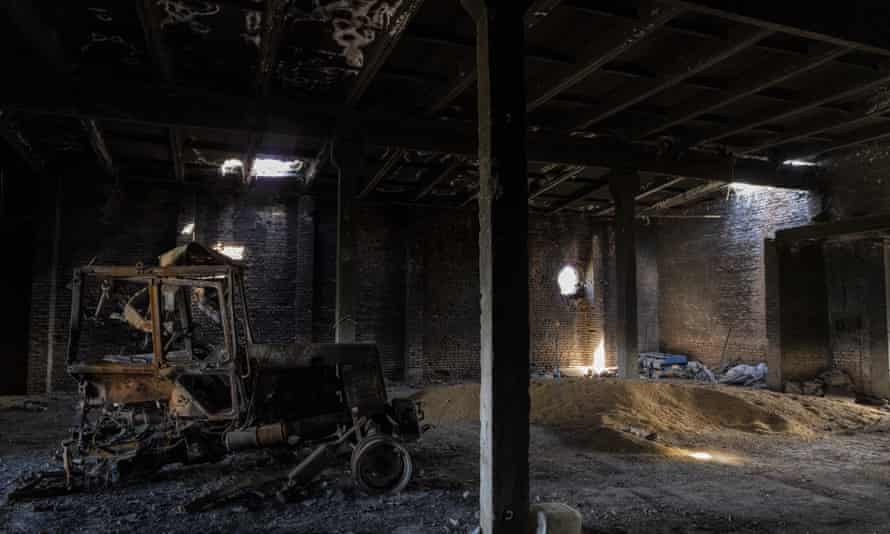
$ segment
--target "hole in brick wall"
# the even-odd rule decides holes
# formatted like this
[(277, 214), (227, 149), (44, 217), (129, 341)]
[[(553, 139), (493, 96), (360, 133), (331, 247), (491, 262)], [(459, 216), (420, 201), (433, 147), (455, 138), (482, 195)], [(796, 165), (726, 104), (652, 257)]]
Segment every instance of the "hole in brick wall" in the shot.
[(193, 233), (195, 228), (195, 223), (192, 222), (185, 225), (181, 231), (182, 236), (183, 235), (188, 235)]
[(580, 278), (577, 269), (567, 264), (560, 272), (557, 280), (560, 290), (561, 295), (566, 296), (572, 296), (576, 295), (580, 292), (581, 288)]

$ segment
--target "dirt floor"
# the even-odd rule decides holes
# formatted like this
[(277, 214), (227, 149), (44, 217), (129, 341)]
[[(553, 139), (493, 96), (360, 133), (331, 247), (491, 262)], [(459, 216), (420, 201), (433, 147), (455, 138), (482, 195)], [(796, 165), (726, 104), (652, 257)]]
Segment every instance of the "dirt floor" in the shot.
[[(890, 532), (890, 414), (843, 400), (795, 396), (721, 386), (572, 379), (534, 383), (531, 389), (532, 404), (531, 488), (533, 500), (566, 502), (582, 511), (586, 532), (742, 532)], [(418, 474), (404, 494), (377, 499), (358, 494), (351, 485), (345, 461), (328, 471), (295, 502), (285, 504), (257, 498), (243, 499), (217, 510), (192, 515), (178, 510), (184, 501), (250, 473), (284, 471), (296, 460), (292, 455), (263, 452), (235, 457), (214, 465), (168, 466), (150, 480), (135, 482), (112, 491), (64, 496), (25, 503), (5, 503), (0, 508), (0, 532), (177, 532), (424, 533), (469, 532), (476, 524), (478, 469), (478, 384), (434, 387), (418, 394), (433, 427), (413, 449)], [(25, 409), (22, 399), (0, 399), (0, 491), (5, 495), (16, 476), (47, 466), (72, 417), (70, 398), (47, 399), (48, 410)]]

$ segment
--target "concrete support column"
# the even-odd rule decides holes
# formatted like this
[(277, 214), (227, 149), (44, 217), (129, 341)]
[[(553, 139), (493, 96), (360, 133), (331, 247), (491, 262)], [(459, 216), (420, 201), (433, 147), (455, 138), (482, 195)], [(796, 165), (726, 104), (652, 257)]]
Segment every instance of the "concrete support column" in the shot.
[(336, 158), (340, 173), (338, 184), (336, 282), (335, 337), (336, 343), (354, 343), (357, 337), (358, 285), (356, 254), (356, 230), (355, 211), (357, 203), (356, 197), (359, 185), (363, 180), (365, 171), (363, 146), (360, 142), (339, 143), (336, 148)]
[(613, 173), (609, 178), (609, 185), (616, 207), (614, 227), (616, 276), (617, 316), (614, 323), (615, 331), (607, 334), (615, 336), (617, 348), (617, 360), (620, 378), (638, 378), (638, 353), (637, 278), (635, 220), (635, 197), (640, 187), (639, 175), (635, 173)]
[(481, 383), (480, 406), (481, 438), (480, 481), (480, 521), (483, 534), (524, 533), (528, 525), (529, 362), (528, 234), (528, 196), (526, 146), (526, 98), (524, 52), (524, 3), (513, 0), (462, 0), (476, 23), (477, 39), (480, 192), (479, 197), (481, 320)]
[(307, 344), (312, 342), (314, 285), (315, 255), (315, 236), (316, 232), (315, 217), (315, 204), (313, 196), (305, 195), (300, 197), (297, 208), (298, 215), (297, 234), (297, 291), (295, 297), (295, 337), (298, 342)]

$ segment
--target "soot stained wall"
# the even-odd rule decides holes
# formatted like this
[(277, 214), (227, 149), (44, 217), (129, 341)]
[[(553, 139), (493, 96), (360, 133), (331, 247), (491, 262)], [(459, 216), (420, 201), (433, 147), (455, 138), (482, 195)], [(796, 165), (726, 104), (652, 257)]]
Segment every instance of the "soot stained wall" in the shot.
[[(196, 192), (128, 187), (121, 191), (64, 187), (62, 203), (55, 328), (48, 338), (49, 290), (53, 218), (48, 216), (40, 226), (34, 273), (29, 360), (29, 390), (36, 392), (46, 390), (47, 339), (54, 349), (52, 379), (54, 389), (70, 389), (74, 386), (65, 372), (64, 354), (70, 305), (69, 276), (75, 266), (90, 263), (133, 265), (138, 262), (154, 262), (158, 254), (193, 238), (180, 232), (187, 224), (195, 222), (194, 238), (208, 245), (244, 246), (249, 306), (256, 339), (261, 342), (332, 342), (335, 310), (336, 208), (332, 198), (308, 198), (270, 182), (255, 184), (248, 193)], [(478, 216), (474, 210), (444, 211), (362, 207), (357, 215), (358, 233), (359, 308), (356, 319), (359, 341), (378, 343), (388, 378), (418, 380), (474, 378), (479, 376), (480, 327), (479, 323)], [(571, 214), (557, 217), (531, 217), (529, 226), (530, 276), (528, 286), (516, 290), (530, 292), (532, 364), (545, 368), (591, 365), (596, 348), (603, 346), (609, 288), (608, 227)], [(586, 284), (583, 298), (570, 302), (559, 295), (556, 277), (566, 264), (576, 266)], [(641, 278), (651, 287), (657, 280), (649, 267)], [(607, 365), (614, 365), (614, 353), (604, 347)], [(52, 213), (54, 199), (50, 195), (45, 213)], [(654, 259), (640, 264), (655, 266)]]
[(659, 225), (657, 232), (660, 344), (662, 350), (685, 354), (713, 366), (721, 364), (721, 355), (726, 344), (725, 361), (761, 362), (767, 359), (767, 338), (764, 269), (764, 239), (773, 235), (775, 230), (806, 224), (820, 209), (820, 198), (813, 193), (773, 189), (756, 189), (705, 203), (690, 210), (689, 214), (721, 215), (721, 219), (670, 220)]

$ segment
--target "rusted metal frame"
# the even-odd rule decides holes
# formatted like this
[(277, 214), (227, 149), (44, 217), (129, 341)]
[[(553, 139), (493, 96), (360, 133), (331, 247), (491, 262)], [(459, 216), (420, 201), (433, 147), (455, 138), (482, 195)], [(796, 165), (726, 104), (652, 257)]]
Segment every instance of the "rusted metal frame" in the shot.
[(395, 149), (385, 161), (381, 165), (359, 193), (357, 198), (363, 199), (376, 189), (379, 184), (395, 169), (399, 162), (404, 158), (406, 151), (402, 149)]
[(529, 194), (529, 200), (532, 200), (554, 189), (560, 185), (577, 177), (587, 168), (583, 166), (570, 166), (569, 169), (565, 170), (562, 174), (537, 189)]
[[(477, 77), (476, 62), (475, 57), (472, 57), (461, 66), (458, 77), (440, 97), (435, 100), (433, 105), (427, 111), (427, 115), (433, 115), (448, 107), (451, 103), (476, 83)], [(531, 30), (562, 3), (562, 0), (533, 0), (526, 11), (525, 21), (527, 30)]]
[(666, 199), (658, 202), (640, 211), (639, 214), (644, 216), (656, 214), (664, 210), (681, 206), (702, 197), (712, 193), (726, 186), (724, 182), (709, 182), (707, 183)]
[(458, 157), (454, 157), (450, 163), (445, 168), (431, 176), (426, 182), (421, 184), (417, 193), (414, 198), (414, 202), (418, 202), (429, 194), (440, 184), (448, 180), (465, 164), (465, 159)]
[(117, 177), (117, 171), (111, 153), (106, 144), (104, 136), (95, 120), (90, 119), (82, 121), (83, 126), (87, 135), (90, 145), (101, 167), (108, 176), (113, 177)]
[(738, 126), (733, 127), (701, 137), (690, 143), (690, 146), (712, 143), (766, 124), (779, 122), (807, 112), (823, 105), (845, 99), (873, 89), (877, 89), (890, 82), (890, 74), (884, 74), (878, 78), (864, 84), (813, 98), (808, 102), (784, 112), (777, 114), (765, 115)]
[(852, 48), (861, 51), (883, 56), (890, 57), (890, 49), (860, 42), (854, 41), (796, 27), (742, 14), (731, 9), (711, 7), (700, 2), (684, 0), (664, 0), (669, 3), (690, 11), (727, 20), (738, 23), (752, 25), (766, 29), (810, 40), (822, 42), (834, 45)]
[(776, 231), (776, 240), (787, 243), (805, 240), (864, 234), (872, 232), (885, 231), (890, 229), (890, 215), (874, 215), (830, 222), (806, 225), (794, 228)]
[(595, 192), (609, 185), (609, 177), (604, 177), (587, 186), (564, 201), (552, 207), (548, 212), (548, 214), (556, 214), (563, 210), (570, 208), (574, 206)]
[(721, 49), (716, 52), (708, 51), (691, 64), (678, 65), (670, 71), (658, 77), (658, 81), (653, 87), (645, 88), (637, 91), (629, 97), (623, 98), (620, 103), (605, 106), (591, 117), (579, 123), (575, 129), (584, 130), (604, 120), (679, 84), (683, 81), (707, 70), (757, 43), (772, 34), (771, 31), (758, 28), (746, 28), (736, 37), (732, 39)]
[(655, 3), (647, 2), (647, 6), (641, 8), (641, 17), (629, 28), (621, 28), (608, 34), (603, 40), (596, 43), (585, 51), (582, 59), (577, 60), (579, 67), (566, 75), (548, 87), (529, 90), (529, 99), (526, 110), (531, 112), (582, 81), (606, 64), (614, 60), (634, 46), (648, 38), (668, 22), (682, 13), (682, 9)]
[(792, 78), (811, 71), (850, 52), (850, 48), (842, 47), (833, 47), (822, 53), (807, 57), (801, 61), (797, 61), (753, 80), (743, 79), (737, 82), (725, 95), (721, 95), (712, 102), (704, 105), (696, 104), (687, 109), (674, 113), (658, 126), (649, 130), (636, 137), (646, 138), (714, 111), (747, 97), (754, 95), (763, 90), (772, 87)]
[(162, 334), (162, 325), (160, 295), (160, 283), (153, 279), (148, 281), (149, 307), (151, 315), (152, 334), (152, 347), (154, 356), (153, 361), (153, 367), (160, 368), (164, 366), (165, 361)]
[[(664, 179), (659, 183), (641, 192), (634, 197), (635, 202), (645, 199), (657, 193), (673, 186), (686, 180), (686, 178), (678, 177), (680, 178), (672, 178)], [(606, 216), (614, 214), (616, 209), (614, 206), (598, 211), (593, 214), (595, 216)]]
[[(811, 128), (771, 139), (754, 147), (747, 147), (741, 148), (735, 151), (736, 154), (750, 154), (794, 142), (809, 139), (818, 139), (817, 136), (835, 129), (851, 127), (864, 123), (880, 120), (886, 121), (890, 120), (885, 116), (879, 113), (860, 116), (840, 122), (836, 122), (826, 126), (817, 128)], [(837, 144), (835, 139), (831, 138), (827, 141)]]
[(78, 356), (81, 331), (81, 310), (83, 306), (83, 272), (79, 269), (74, 269), (71, 285), (71, 307), (70, 314), (69, 335), (67, 349), (67, 364), (70, 365), (77, 361)]
[(345, 104), (350, 107), (355, 107), (361, 102), (362, 98), (385, 65), (396, 48), (405, 32), (405, 28), (409, 25), (421, 8), (425, 0), (408, 0), (407, 4), (396, 16), (396, 27), (385, 30), (375, 41), (370, 51), (365, 54), (366, 61), (363, 67), (359, 72), (347, 96)]

